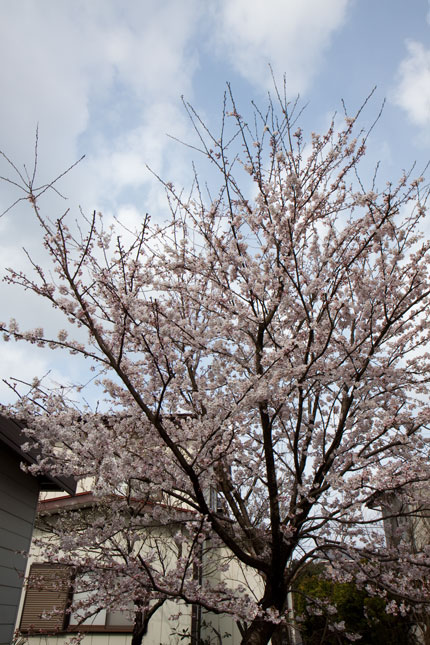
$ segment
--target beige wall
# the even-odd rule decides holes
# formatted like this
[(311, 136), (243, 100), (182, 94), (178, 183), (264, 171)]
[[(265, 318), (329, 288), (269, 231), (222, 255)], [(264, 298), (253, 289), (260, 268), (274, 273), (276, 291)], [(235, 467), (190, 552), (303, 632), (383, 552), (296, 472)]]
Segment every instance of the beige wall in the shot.
[[(190, 632), (191, 624), (191, 606), (170, 601), (166, 601), (157, 611), (150, 620), (148, 632), (143, 641), (144, 645), (173, 645), (176, 641), (171, 632), (186, 629)], [(83, 645), (128, 645), (131, 641), (131, 634), (111, 633), (105, 632), (103, 633), (92, 633), (86, 634), (82, 642)], [(48, 635), (27, 637), (28, 645), (59, 645), (68, 643), (74, 633), (69, 633), (65, 635)], [(40, 549), (33, 544), (27, 564), (26, 577), (33, 562), (44, 562), (44, 557)], [(21, 595), (16, 624), (16, 628), (19, 628), (25, 597), (25, 587)], [(40, 538), (43, 534), (36, 529), (33, 536)], [(98, 621), (90, 621), (95, 625)], [(175, 618), (180, 613), (179, 620)], [(174, 621), (170, 618), (175, 615)]]
[[(263, 581), (255, 572), (249, 570), (238, 562), (226, 548), (204, 551), (203, 560), (203, 585), (205, 579), (214, 583), (221, 581), (225, 583), (232, 589), (237, 589), (239, 594), (243, 588), (250, 597), (256, 600), (260, 599), (263, 588)], [(171, 601), (166, 601), (150, 620), (148, 633), (143, 640), (144, 645), (182, 645), (188, 641), (180, 641), (178, 636), (171, 635), (174, 631), (178, 632), (184, 630), (191, 631), (191, 606), (181, 605)], [(211, 643), (219, 643), (218, 633), (221, 637), (223, 645), (238, 645), (241, 641), (241, 636), (234, 619), (229, 615), (213, 613), (201, 610), (202, 637), (207, 636)], [(131, 642), (131, 634), (109, 633), (89, 633), (82, 641), (83, 645), (125, 645)], [(55, 645), (66, 644), (73, 634), (62, 636), (33, 636), (28, 639), (29, 645)], [(43, 554), (33, 546), (28, 566), (33, 562), (44, 562)], [(18, 618), (17, 627), (19, 624), (24, 597), (23, 593)], [(170, 620), (171, 616), (176, 616), (181, 613), (179, 620)], [(170, 566), (174, 566), (173, 559)], [(41, 535), (37, 530), (35, 534)]]
[[(178, 614), (178, 604), (167, 601), (155, 614), (150, 620), (148, 631), (143, 640), (144, 645), (172, 645), (176, 642), (171, 633), (175, 630), (190, 629), (191, 619), (190, 612), (190, 608), (183, 605), (181, 609), (183, 613), (179, 620), (170, 621), (170, 616)], [(85, 635), (81, 645), (129, 645), (131, 642), (131, 634), (111, 633), (91, 633)], [(52, 635), (34, 636), (28, 637), (28, 645), (65, 645), (73, 635), (73, 632), (66, 635)]]

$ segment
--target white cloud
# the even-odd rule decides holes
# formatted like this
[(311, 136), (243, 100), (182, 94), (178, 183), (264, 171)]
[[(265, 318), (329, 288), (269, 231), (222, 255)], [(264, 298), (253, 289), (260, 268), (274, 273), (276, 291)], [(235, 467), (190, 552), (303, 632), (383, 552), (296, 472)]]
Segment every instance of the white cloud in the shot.
[[(31, 160), (36, 123), (40, 121), (40, 168), (44, 179), (51, 178), (78, 157), (78, 147), (84, 146), (90, 157), (102, 150), (105, 158), (114, 156), (105, 166), (117, 168), (113, 189), (134, 185), (142, 174), (144, 156), (149, 147), (144, 145), (137, 156), (136, 145), (129, 153), (130, 133), (158, 120), (158, 105), (169, 106), (173, 120), (164, 125), (163, 133), (176, 121), (171, 105), (179, 106), (182, 92), (191, 94), (192, 80), (198, 61), (196, 51), (190, 44), (199, 20), (198, 0), (179, 3), (171, 0), (161, 3), (156, 0), (127, 3), (127, 12), (116, 0), (76, 0), (72, 3), (65, 0), (41, 0), (37, 3), (29, 0), (2, 3), (2, 19), (0, 23), (0, 51), (2, 59), (0, 78), (2, 97), (0, 104), (0, 148), (19, 161)], [(78, 170), (76, 175), (65, 182), (67, 188), (90, 194), (94, 199), (101, 184), (94, 186), (87, 170)], [(149, 133), (161, 149), (168, 143), (156, 127)]]
[(397, 87), (393, 94), (393, 101), (406, 112), (411, 122), (421, 127), (426, 127), (430, 126), (430, 49), (426, 49), (421, 43), (413, 41), (408, 41), (407, 46), (408, 54), (399, 66), (399, 82)]
[(322, 54), (328, 48), (333, 32), (341, 26), (344, 20), (349, 0), (306, 0), (271, 0), (251, 2), (247, 0), (223, 0), (215, 11), (218, 22), (216, 38), (218, 49), (223, 55), (227, 55), (235, 69), (248, 80), (259, 85), (270, 87), (271, 82), (268, 64), (273, 66), (275, 74), (286, 74), (288, 91), (292, 94), (304, 92), (317, 72)]
[[(56, 368), (52, 369), (53, 365), (53, 358), (41, 350), (23, 343), (19, 345), (12, 341), (8, 343), (2, 343), (1, 348), (0, 377), (0, 402), (4, 405), (14, 402), (16, 398), (11, 389), (6, 385), (5, 381), (10, 382), (15, 379), (30, 384), (35, 378), (40, 379), (46, 376), (45, 384), (64, 383), (68, 380), (63, 366), (60, 373)], [(19, 391), (25, 391), (27, 390), (23, 385), (19, 385)], [(76, 373), (72, 376), (76, 378)]]
[[(75, 216), (77, 203), (81, 203), (86, 211), (103, 207), (117, 214), (119, 201), (131, 201), (136, 195), (126, 196), (127, 191), (147, 190), (150, 195), (160, 193), (159, 187), (153, 189), (145, 163), (150, 163), (159, 171), (182, 172), (181, 151), (177, 158), (165, 131), (181, 135), (185, 123), (180, 117), (180, 94), (192, 95), (192, 79), (198, 64), (197, 49), (191, 44), (200, 20), (200, 3), (196, 0), (179, 3), (174, 0), (149, 0), (123, 3), (116, 0), (37, 0), (3, 0), (0, 27), (0, 85), (2, 92), (0, 107), (0, 147), (22, 168), (23, 162), (32, 163), (35, 127), (39, 121), (39, 182), (49, 181), (79, 157), (82, 148), (87, 154), (87, 160), (60, 182), (59, 187), (70, 199), (64, 202), (52, 194), (42, 201), (43, 213), (55, 220), (69, 206)], [(41, 262), (42, 247), (40, 232), (26, 202), (8, 214), (0, 222), (2, 260), (0, 274), (4, 274), (4, 266), (28, 266), (21, 248), (23, 244), (36, 260)], [(25, 329), (42, 325), (49, 333), (60, 325), (60, 316), (30, 294), (0, 283), (3, 321), (14, 315)], [(0, 341), (2, 361), (1, 375), (28, 378), (47, 371), (47, 366), (61, 360), (61, 354), (42, 354), (33, 348)], [(8, 184), (0, 185), (0, 212), (15, 200), (18, 194)], [(119, 214), (135, 224), (140, 214), (130, 208)], [(0, 175), (10, 176), (11, 168), (0, 158)], [(63, 362), (66, 378), (70, 371), (69, 362)]]

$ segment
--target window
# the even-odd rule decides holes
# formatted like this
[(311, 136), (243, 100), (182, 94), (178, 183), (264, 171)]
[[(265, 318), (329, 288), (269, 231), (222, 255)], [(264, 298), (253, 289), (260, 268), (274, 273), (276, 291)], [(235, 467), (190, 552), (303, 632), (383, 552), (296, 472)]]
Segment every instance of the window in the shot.
[[(84, 590), (73, 595), (72, 586), (74, 579), (72, 567), (48, 564), (33, 564), (30, 570), (19, 630), (24, 633), (50, 633), (67, 630), (68, 631), (131, 632), (133, 627), (133, 604), (131, 603), (129, 612), (102, 609), (93, 613), (90, 617), (83, 620), (82, 610), (67, 612), (73, 601), (84, 600), (89, 594)], [(86, 573), (81, 579), (84, 583), (90, 580), (91, 576)]]
[(70, 629), (75, 628), (87, 629), (89, 626), (92, 632), (101, 627), (100, 631), (118, 631), (118, 628), (128, 627), (131, 629), (133, 622), (133, 602), (127, 603), (129, 610), (125, 611), (101, 609), (97, 610), (97, 605), (92, 603), (92, 597), (94, 590), (98, 588), (98, 578), (89, 572), (79, 576), (79, 586), (80, 590), (73, 595), (73, 599), (74, 603), (85, 602), (85, 608), (72, 611), (70, 618)]
[(71, 589), (72, 571), (70, 567), (46, 564), (32, 564), (27, 584), (26, 595), (21, 618), (20, 629), (26, 632), (31, 631), (54, 632), (64, 629), (66, 620), (66, 610), (71, 600)]

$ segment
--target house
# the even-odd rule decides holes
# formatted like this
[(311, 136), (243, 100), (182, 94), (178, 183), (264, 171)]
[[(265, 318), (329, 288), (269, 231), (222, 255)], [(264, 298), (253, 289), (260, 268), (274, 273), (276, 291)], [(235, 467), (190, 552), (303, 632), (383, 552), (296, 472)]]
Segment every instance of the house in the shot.
[[(66, 610), (73, 603), (85, 601), (91, 590), (91, 572), (81, 575), (79, 580), (75, 568), (65, 565), (48, 563), (43, 551), (37, 544), (33, 544), (27, 571), (27, 583), (23, 596), (17, 623), (17, 630), (26, 637), (31, 645), (59, 645), (68, 641), (72, 635), (85, 633), (83, 645), (101, 645), (107, 642), (111, 645), (124, 645), (131, 642), (134, 622), (133, 604), (129, 603), (130, 612), (100, 607), (90, 616), (83, 621), (82, 611), (77, 610), (70, 613)], [(90, 491), (81, 490), (74, 496), (49, 497), (40, 501), (39, 512), (41, 516), (51, 518), (55, 523), (55, 518), (65, 513), (81, 513), (86, 517), (97, 511), (98, 501)], [(169, 644), (172, 626), (169, 620), (172, 613), (178, 614), (178, 605), (163, 601), (149, 622), (148, 631), (144, 638), (145, 643)], [(176, 626), (182, 630), (191, 629), (191, 609), (184, 606), (180, 610), (182, 615)], [(48, 541), (51, 536), (43, 532), (36, 522), (35, 539), (45, 537)], [(83, 590), (88, 579), (87, 592)]]
[[(381, 513), (386, 544), (389, 549), (405, 548), (412, 554), (428, 550), (430, 542), (430, 504), (429, 485), (426, 480), (410, 484), (402, 490), (393, 490), (375, 495), (368, 504), (369, 508), (376, 510)], [(414, 635), (418, 642), (424, 645), (430, 645), (430, 615), (428, 609), (415, 611), (412, 607), (415, 624)]]
[(417, 553), (430, 544), (430, 521), (429, 488), (427, 482), (420, 482), (416, 484), (411, 484), (406, 488), (400, 491), (388, 491), (374, 495), (367, 505), (371, 509), (380, 512), (382, 519), (386, 543), (389, 548), (398, 548), (400, 544), (406, 545), (412, 553)]
[(73, 496), (76, 486), (74, 480), (70, 478), (45, 475), (33, 476), (21, 468), (22, 463), (30, 465), (36, 463), (39, 454), (36, 449), (23, 450), (23, 447), (28, 441), (19, 422), (0, 414), (0, 645), (10, 645), (12, 638), (26, 567), (26, 555), (29, 551), (36, 511), (40, 491), (64, 491)]
[[(76, 604), (90, 598), (92, 583), (91, 571), (77, 573), (73, 566), (48, 563), (37, 539), (31, 550), (27, 571), (28, 582), (23, 593), (16, 627), (18, 632), (26, 638), (29, 645), (63, 645), (74, 635), (85, 634), (82, 645), (127, 645), (132, 643), (134, 617), (133, 604), (127, 596), (127, 584), (124, 585), (124, 605), (120, 610), (116, 607), (95, 607), (91, 615), (83, 619), (82, 609), (75, 609)], [(238, 645), (241, 640), (240, 632), (233, 618), (228, 615), (211, 614), (194, 605), (180, 601), (152, 599), (150, 607), (156, 609), (149, 621), (147, 631), (143, 637), (144, 645), (168, 645), (176, 643), (190, 643), (194, 645), (203, 642), (227, 645)], [(36, 522), (35, 537), (50, 541), (51, 536), (41, 530), (44, 517), (55, 523), (55, 518), (65, 514), (71, 515), (75, 512), (86, 518), (97, 516), (99, 500), (89, 491), (81, 491), (72, 496), (50, 497), (39, 502), (40, 522)], [(164, 528), (147, 524), (142, 528), (142, 542), (149, 539), (151, 543), (159, 541), (157, 549), (165, 549), (167, 557), (162, 566), (175, 567), (174, 544), (173, 535), (194, 511), (182, 507), (178, 512), (178, 526), (170, 525)], [(213, 552), (207, 550), (202, 555), (202, 568), (196, 575), (209, 576), (218, 580), (222, 576), (231, 584), (243, 583), (246, 574), (231, 560), (221, 573)], [(112, 584), (121, 583), (113, 577)], [(248, 579), (247, 584), (252, 586), (253, 582)], [(156, 501), (157, 506), (162, 506), (162, 502)]]

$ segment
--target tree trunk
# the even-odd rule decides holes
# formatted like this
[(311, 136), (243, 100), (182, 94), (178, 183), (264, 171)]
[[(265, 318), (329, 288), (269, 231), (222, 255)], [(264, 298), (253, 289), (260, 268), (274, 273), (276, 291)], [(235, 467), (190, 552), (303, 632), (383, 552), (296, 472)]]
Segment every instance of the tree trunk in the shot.
[(131, 645), (142, 645), (143, 636), (144, 636), (147, 630), (147, 625), (143, 629), (139, 627), (135, 623), (133, 627), (133, 631), (132, 636)]
[[(256, 617), (249, 625), (242, 635), (241, 645), (267, 645), (271, 639), (271, 645), (286, 645), (291, 643), (291, 639), (288, 627), (284, 625), (277, 624), (264, 620), (260, 617)], [(273, 579), (266, 581), (266, 586), (265, 593), (261, 601), (261, 607), (264, 612), (271, 607), (282, 616), (287, 608), (288, 588), (283, 575), (285, 563), (274, 571)]]
[(131, 645), (142, 645), (143, 636), (147, 633), (148, 626), (149, 620), (145, 620), (144, 614), (136, 612), (132, 636)]
[(272, 636), (272, 640), (271, 641), (272, 645), (291, 645), (291, 640), (289, 630), (287, 626), (282, 625), (277, 627), (274, 632)]
[(166, 599), (161, 599), (156, 602), (151, 607), (147, 606), (142, 609), (143, 605), (143, 602), (135, 601), (136, 606), (140, 609), (135, 612), (132, 636), (131, 645), (142, 645), (143, 638), (146, 634), (148, 630), (149, 621), (156, 611), (162, 606)]
[(241, 641), (241, 645), (267, 645), (267, 644), (275, 631), (276, 625), (269, 623), (263, 622), (259, 619), (255, 619), (246, 630)]

